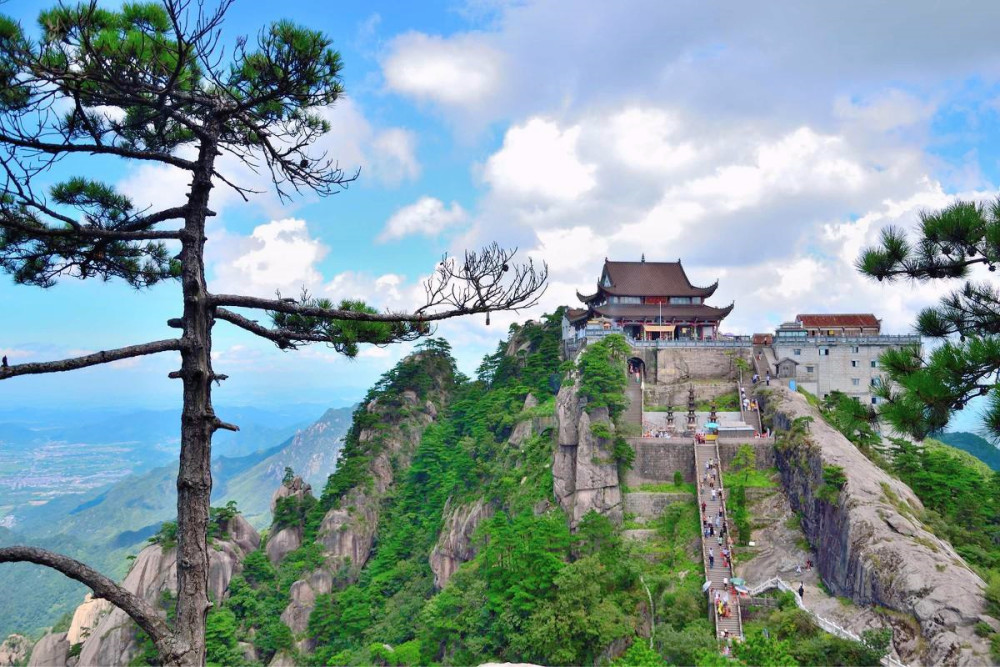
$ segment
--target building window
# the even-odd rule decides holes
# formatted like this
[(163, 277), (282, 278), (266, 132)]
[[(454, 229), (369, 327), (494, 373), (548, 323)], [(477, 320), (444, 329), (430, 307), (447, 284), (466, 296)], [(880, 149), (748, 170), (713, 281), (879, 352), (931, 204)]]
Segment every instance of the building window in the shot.
[(809, 365), (807, 366), (806, 367), (806, 373), (808, 373), (810, 374), (814, 372), (815, 368), (814, 366)]
[(801, 354), (801, 349), (797, 348), (795, 349), (793, 349), (793, 355), (798, 356), (802, 355)]
[(829, 356), (829, 348), (822, 347), (818, 349), (818, 352), (819, 356)]
[(872, 377), (870, 380), (870, 386), (874, 387), (878, 385), (879, 381), (880, 380), (876, 377)]
[(859, 361), (857, 360), (851, 360), (851, 367), (857, 368), (859, 365)]
[(642, 304), (642, 298), (633, 296), (618, 296), (616, 297), (611, 297), (612, 302), (624, 304)]
[(692, 297), (692, 303), (695, 304), (700, 304), (703, 302), (702, 301), (701, 297)]
[(852, 353), (857, 354), (861, 351), (860, 350), (859, 346), (853, 346), (852, 349)]
[(878, 398), (874, 396), (872, 397), (871, 398), (871, 404), (873, 405), (877, 405), (878, 403)]
[(860, 403), (860, 397), (856, 396), (851, 397), (853, 398), (855, 402)]
[(873, 368), (877, 368), (878, 366), (878, 361), (876, 360), (872, 360), (870, 363), (870, 367)]
[(855, 386), (859, 386), (860, 384), (860, 378), (852, 378), (852, 385)]
[(670, 304), (678, 304), (682, 305), (691, 304), (691, 297), (670, 297)]

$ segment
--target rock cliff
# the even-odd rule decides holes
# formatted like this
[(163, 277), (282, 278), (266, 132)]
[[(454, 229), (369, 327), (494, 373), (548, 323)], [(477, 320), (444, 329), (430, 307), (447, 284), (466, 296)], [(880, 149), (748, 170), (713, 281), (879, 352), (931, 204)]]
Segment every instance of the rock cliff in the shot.
[(481, 522), (493, 515), (493, 509), (482, 498), (473, 503), (451, 507), (450, 499), (446, 504), (444, 510), (444, 525), (438, 540), (430, 553), (429, 562), (434, 575), (434, 584), (437, 589), (443, 588), (460, 565), (475, 557), (476, 551), (473, 539), (475, 531)]
[(324, 517), (318, 532), (317, 541), (322, 544), (330, 566), (334, 570), (345, 569), (349, 581), (353, 581), (368, 559), (378, 525), (381, 502), (394, 483), (398, 472), (407, 468), (424, 431), (437, 415), (437, 408), (430, 399), (421, 403), (415, 391), (407, 390), (400, 395), (402, 406), (392, 405), (385, 408), (374, 400), (364, 410), (379, 418), (377, 427), (362, 429), (358, 435), (358, 442), (375, 453), (367, 466), (365, 482), (350, 489)]
[(31, 641), (25, 636), (18, 634), (10, 634), (0, 645), (0, 667), (11, 667), (25, 663), (31, 649)]
[[(135, 625), (125, 613), (103, 600), (94, 600), (89, 594), (75, 612), (68, 632), (45, 635), (32, 650), (31, 664), (53, 666), (128, 664), (139, 652)], [(222, 600), (226, 594), (229, 583), (247, 553), (259, 547), (260, 539), (253, 527), (239, 514), (228, 521), (224, 529), (225, 539), (216, 539), (210, 552), (209, 589), (214, 599)], [(176, 548), (163, 549), (160, 545), (152, 545), (139, 552), (122, 586), (158, 607), (165, 592), (176, 593)], [(70, 646), (81, 644), (78, 658), (69, 658)]]
[[(919, 520), (924, 507), (908, 486), (871, 463), (853, 444), (826, 423), (804, 397), (780, 387), (768, 390), (761, 399), (779, 434), (776, 457), (782, 481), (793, 508), (800, 513), (802, 528), (817, 553), (817, 566), (825, 583), (835, 594), (849, 597), (859, 604), (883, 606), (914, 618), (919, 625), (924, 641), (896, 647), (903, 659), (914, 664), (977, 665), (990, 662), (988, 644), (973, 631), (979, 621), (996, 622), (984, 616), (984, 581), (969, 568), (949, 543), (933, 535)], [(824, 487), (824, 466), (839, 466), (847, 480), (838, 494)], [(801, 417), (812, 417), (807, 432), (798, 437), (788, 437), (794, 421)]]
[(588, 413), (578, 395), (578, 381), (564, 383), (557, 396), (556, 419), (558, 431), (558, 445), (553, 464), (553, 490), (562, 507), (569, 517), (572, 528), (576, 527), (582, 517), (592, 510), (605, 515), (620, 524), (623, 517), (622, 496), (617, 464), (613, 456), (611, 438), (597, 437), (592, 430), (593, 423), (605, 423), (613, 436), (614, 430), (606, 408), (598, 408)]

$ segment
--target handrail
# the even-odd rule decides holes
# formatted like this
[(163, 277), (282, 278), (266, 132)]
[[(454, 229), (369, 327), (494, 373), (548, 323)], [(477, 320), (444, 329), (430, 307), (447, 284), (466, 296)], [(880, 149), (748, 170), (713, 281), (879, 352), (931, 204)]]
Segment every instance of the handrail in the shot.
[[(810, 615), (817, 624), (825, 631), (841, 638), (858, 642), (862, 641), (861, 637), (831, 620), (819, 615), (807, 608), (795, 589), (778, 577), (773, 577), (747, 590), (751, 597), (773, 588), (792, 593), (797, 606)], [(889, 667), (907, 667), (905, 664), (889, 655), (880, 658), (880, 663)]]

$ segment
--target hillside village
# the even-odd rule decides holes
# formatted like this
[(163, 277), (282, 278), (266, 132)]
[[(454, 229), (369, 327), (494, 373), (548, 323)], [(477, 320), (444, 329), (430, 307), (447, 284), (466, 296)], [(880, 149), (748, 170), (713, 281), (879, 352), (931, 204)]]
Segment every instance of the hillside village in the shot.
[[(919, 337), (884, 335), (874, 314), (799, 314), (770, 333), (726, 336), (722, 322), (736, 304), (717, 309), (704, 303), (716, 289), (691, 286), (680, 263), (646, 262), (606, 262), (593, 295), (580, 295), (583, 305), (511, 329), (511, 338), (485, 359), (475, 381), (458, 379), (447, 342), (432, 340), (383, 377), (358, 409), (335, 471), (321, 490), (289, 472), (271, 497), (272, 526), (259, 534), (234, 507), (213, 511), (211, 589), (218, 606), (210, 613), (209, 661), (225, 664), (472, 664), (489, 660), (534, 661), (540, 664), (711, 664), (711, 654), (753, 665), (768, 651), (779, 651), (795, 664), (976, 665), (992, 661), (990, 643), (1000, 625), (988, 612), (983, 579), (930, 523), (920, 498), (884, 464), (838, 429), (824, 406), (837, 395), (865, 408), (877, 404), (871, 387), (880, 380), (878, 358), (886, 347), (919, 344)], [(79, 666), (152, 660), (151, 645), (121, 611), (88, 596), (67, 621), (34, 643), (13, 635), (0, 648), (0, 664)], [(167, 523), (133, 562), (124, 585), (168, 614), (174, 593), (176, 548)]]

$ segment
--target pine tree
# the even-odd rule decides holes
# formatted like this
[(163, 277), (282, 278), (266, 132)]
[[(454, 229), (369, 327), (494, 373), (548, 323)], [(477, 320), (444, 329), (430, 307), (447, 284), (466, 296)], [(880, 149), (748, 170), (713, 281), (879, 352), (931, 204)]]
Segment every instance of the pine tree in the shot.
[(989, 203), (959, 201), (938, 212), (922, 214), (918, 237), (912, 241), (902, 229), (891, 226), (883, 229), (878, 246), (865, 249), (857, 261), (858, 271), (879, 281), (908, 278), (920, 282), (950, 279), (966, 279), (962, 287), (945, 296), (937, 306), (924, 309), (918, 316), (915, 328), (922, 335), (943, 342), (926, 356), (917, 345), (887, 351), (880, 360), (889, 381), (878, 384), (873, 393), (883, 399), (880, 414), (899, 430), (920, 439), (945, 426), (953, 413), (964, 408), (973, 397), (988, 396), (984, 418), (986, 431), (1000, 438), (1000, 390), (996, 387), (1000, 369), (1000, 295), (994, 279), (970, 280), (971, 269), (984, 266), (992, 274), (1000, 261), (1000, 200)]
[[(0, 267), (21, 284), (49, 288), (62, 278), (122, 280), (139, 290), (164, 281), (179, 283), (181, 316), (167, 322), (180, 336), (57, 361), (0, 367), (0, 381), (28, 374), (62, 372), (160, 352), (180, 352), (181, 367), (169, 376), (183, 383), (178, 503), (178, 591), (176, 623), (170, 628), (147, 603), (85, 565), (68, 557), (31, 547), (0, 548), (0, 562), (27, 561), (51, 567), (83, 583), (125, 611), (152, 638), (163, 664), (202, 665), (205, 661), (205, 626), (210, 604), (207, 591), (211, 439), (217, 429), (238, 429), (216, 417), (211, 400), (212, 384), (227, 379), (212, 366), (212, 327), (222, 320), (289, 349), (317, 341), (353, 357), (361, 344), (385, 345), (428, 335), (431, 322), (462, 315), (531, 307), (543, 291), (546, 267), (512, 264), (513, 252), (494, 245), (458, 260), (445, 257), (426, 284), (426, 302), (413, 313), (381, 312), (357, 300), (333, 302), (308, 296), (268, 299), (209, 292), (204, 269), (205, 229), (213, 187), (220, 183), (247, 199), (256, 192), (220, 173), (219, 156), (230, 155), (268, 176), (282, 201), (304, 190), (327, 196), (347, 186), (355, 177), (315, 150), (316, 141), (330, 128), (324, 113), (342, 94), (341, 59), (324, 34), (281, 21), (265, 27), (254, 39), (239, 39), (233, 48), (222, 48), (220, 26), (233, 0), (220, 0), (214, 11), (190, 0), (164, 0), (160, 3), (129, 3), (114, 11), (95, 2), (58, 6), (39, 14), (40, 38), (34, 39), (13, 20), (0, 14), (0, 166), (4, 186), (0, 201)], [(41, 183), (68, 170), (94, 168), (72, 159), (103, 155), (131, 163), (165, 165), (187, 172), (191, 183), (183, 205), (151, 212), (93, 176), (75, 176), (43, 192)]]

